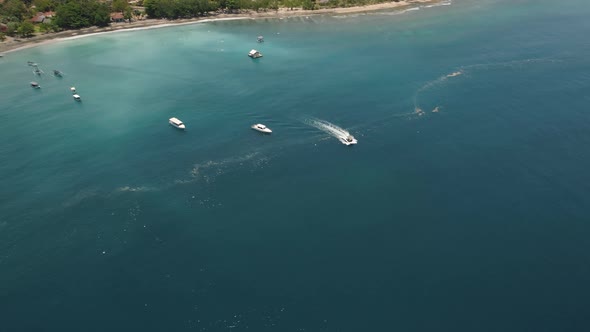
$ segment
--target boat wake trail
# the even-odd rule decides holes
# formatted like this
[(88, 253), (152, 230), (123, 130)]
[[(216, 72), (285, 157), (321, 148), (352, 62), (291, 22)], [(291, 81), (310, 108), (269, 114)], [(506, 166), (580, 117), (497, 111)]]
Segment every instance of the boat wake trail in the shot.
[[(425, 114), (424, 110), (420, 107), (419, 100), (420, 94), (425, 91), (429, 90), (437, 86), (441, 85), (445, 83), (450, 79), (463, 75), (464, 71), (461, 69), (445, 75), (444, 75), (434, 80), (428, 82), (418, 89), (415, 93), (413, 98), (414, 104), (414, 115), (421, 116)], [(438, 112), (438, 106), (432, 111), (434, 112)]]
[[(468, 77), (477, 72), (492, 70), (505, 70), (509, 69), (514, 70), (522, 70), (527, 69), (530, 65), (553, 63), (557, 63), (562, 62), (557, 59), (545, 58), (533, 58), (529, 59), (515, 60), (510, 61), (491, 63), (476, 64), (459, 67), (456, 71), (446, 74), (426, 83), (415, 91), (413, 98), (414, 110), (413, 115), (421, 116), (425, 114), (425, 112), (421, 106), (420, 101), (421, 94), (429, 90), (442, 86), (451, 81), (457, 79), (462, 76)], [(439, 111), (439, 105), (431, 111), (435, 113)]]
[(327, 121), (314, 118), (309, 118), (304, 120), (305, 123), (322, 131), (336, 138), (345, 137), (349, 136), (350, 134), (348, 131), (334, 124)]

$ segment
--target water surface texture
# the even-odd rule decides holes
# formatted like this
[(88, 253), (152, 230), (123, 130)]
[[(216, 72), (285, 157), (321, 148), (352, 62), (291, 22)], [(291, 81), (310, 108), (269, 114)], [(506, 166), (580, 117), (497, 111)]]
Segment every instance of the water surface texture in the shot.
[[(590, 331), (590, 19), (590, 2), (583, 0), (556, 1), (454, 0), (452, 4), (400, 12), (219, 22), (92, 36), (10, 53), (0, 60), (0, 331), (459, 331)], [(346, 147), (333, 136), (346, 130), (360, 141), (356, 146)], [(266, 136), (249, 129), (254, 122), (268, 125), (274, 132)], [(173, 115), (187, 123), (184, 133), (167, 124)], [(34, 77), (28, 60), (37, 62), (47, 75)], [(246, 56), (253, 47), (265, 55), (256, 61)], [(75, 86), (83, 102), (74, 102), (69, 87)], [(63, 79), (50, 76), (52, 68), (65, 72)], [(43, 86), (37, 91), (28, 85), (33, 79)], [(257, 35), (264, 35), (266, 43), (257, 44)]]

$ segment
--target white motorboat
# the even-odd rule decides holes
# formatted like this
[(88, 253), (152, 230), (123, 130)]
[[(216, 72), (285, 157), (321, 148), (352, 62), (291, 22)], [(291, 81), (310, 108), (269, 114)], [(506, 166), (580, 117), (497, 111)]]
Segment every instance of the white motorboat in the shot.
[(42, 87), (39, 85), (39, 83), (32, 81), (34, 82), (30, 82), (31, 87), (38, 89)]
[(252, 125), (251, 128), (257, 131), (264, 133), (268, 133), (268, 134), (272, 133), (272, 130), (264, 125), (262, 124), (254, 124), (256, 125)]
[(72, 93), (75, 93), (76, 92), (76, 88), (75, 87), (71, 87), (70, 89)]
[(341, 136), (337, 138), (344, 144), (348, 146), (351, 145), (357, 144), (358, 141), (351, 135), (346, 135), (348, 136)]
[(259, 58), (263, 56), (260, 52), (254, 49), (252, 49), (248, 54), (249, 57), (254, 58)]
[(77, 94), (73, 94), (73, 98), (77, 101), (81, 101), (81, 96)]
[(186, 128), (183, 122), (180, 120), (174, 117), (173, 117), (169, 119), (169, 123), (173, 126), (177, 128), (185, 130), (184, 129)]

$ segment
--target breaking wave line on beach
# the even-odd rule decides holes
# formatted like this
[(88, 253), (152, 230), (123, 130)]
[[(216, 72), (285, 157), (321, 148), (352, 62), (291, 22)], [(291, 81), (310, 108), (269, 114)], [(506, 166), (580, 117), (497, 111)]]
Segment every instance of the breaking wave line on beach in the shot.
[(378, 11), (370, 13), (366, 13), (364, 14), (375, 15), (386, 15), (390, 16), (395, 15), (399, 15), (404, 14), (409, 12), (418, 11), (422, 9), (426, 9), (443, 6), (447, 6), (452, 5), (452, 0), (448, 0), (446, 1), (442, 1), (437, 3), (421, 5), (414, 6), (409, 8), (391, 11)]

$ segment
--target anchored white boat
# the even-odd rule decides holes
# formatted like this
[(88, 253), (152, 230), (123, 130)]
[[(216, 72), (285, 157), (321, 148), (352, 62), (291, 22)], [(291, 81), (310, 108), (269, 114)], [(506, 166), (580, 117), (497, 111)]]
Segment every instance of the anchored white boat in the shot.
[(348, 146), (351, 145), (357, 144), (358, 141), (351, 135), (346, 135), (348, 136), (341, 136), (337, 138), (344, 144)]
[(263, 56), (260, 52), (254, 49), (252, 49), (248, 54), (249, 57), (254, 58), (259, 58)]
[(173, 126), (180, 129), (185, 129), (185, 127), (184, 123), (180, 120), (174, 117), (173, 117), (169, 119), (169, 123)]
[(39, 85), (39, 83), (32, 81), (34, 82), (30, 82), (31, 87), (38, 89), (42, 87)]
[(76, 101), (81, 101), (81, 96), (77, 94), (74, 94), (73, 97)]
[(272, 130), (264, 125), (262, 124), (254, 124), (256, 125), (252, 125), (251, 128), (257, 131), (264, 133), (268, 133), (268, 134), (272, 133)]
[(75, 87), (71, 87), (70, 89), (72, 93), (75, 93), (76, 92), (76, 88)]

